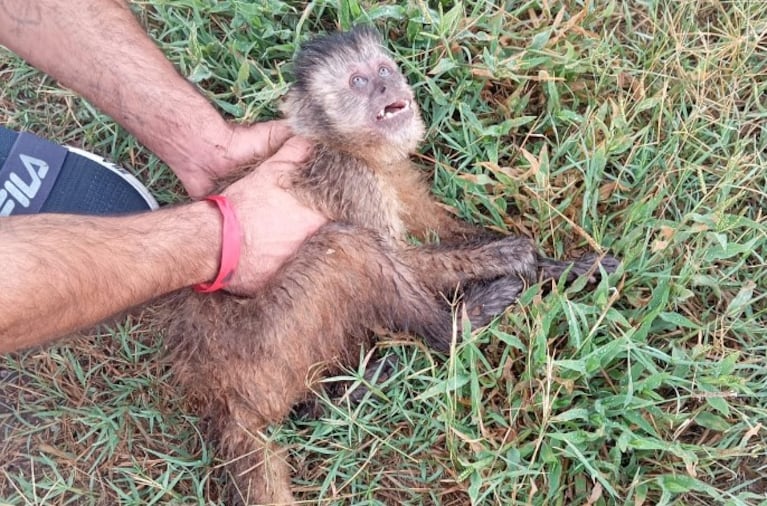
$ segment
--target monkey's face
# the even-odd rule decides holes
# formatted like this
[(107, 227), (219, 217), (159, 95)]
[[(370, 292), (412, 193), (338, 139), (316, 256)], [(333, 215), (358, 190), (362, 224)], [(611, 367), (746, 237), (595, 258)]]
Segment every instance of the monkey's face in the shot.
[(335, 123), (339, 132), (346, 138), (356, 138), (361, 134), (372, 137), (375, 144), (388, 143), (394, 147), (408, 151), (413, 150), (420, 140), (423, 130), (419, 112), (413, 94), (404, 77), (391, 59), (380, 53), (368, 59), (347, 63), (343, 72), (333, 77), (334, 85), (340, 91), (334, 95), (326, 95), (331, 101), (338, 100), (342, 107), (334, 107), (332, 102), (326, 104), (325, 109)]
[(291, 89), (283, 108), (296, 132), (320, 142), (346, 148), (374, 149), (379, 156), (400, 158), (415, 150), (424, 132), (423, 124), (411, 89), (396, 65), (381, 46), (377, 34), (372, 30), (363, 28), (314, 40), (304, 46), (296, 61), (297, 82)]

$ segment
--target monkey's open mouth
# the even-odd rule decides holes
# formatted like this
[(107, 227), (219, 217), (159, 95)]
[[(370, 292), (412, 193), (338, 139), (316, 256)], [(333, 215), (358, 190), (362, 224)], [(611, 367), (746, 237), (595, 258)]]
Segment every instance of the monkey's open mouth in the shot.
[(387, 105), (380, 111), (379, 111), (376, 117), (376, 120), (382, 120), (391, 118), (394, 116), (410, 109), (410, 101), (400, 100)]

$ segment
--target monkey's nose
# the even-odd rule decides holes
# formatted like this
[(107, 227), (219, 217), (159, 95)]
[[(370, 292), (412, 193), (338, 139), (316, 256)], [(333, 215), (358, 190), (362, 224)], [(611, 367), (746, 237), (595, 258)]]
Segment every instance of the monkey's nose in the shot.
[(380, 93), (383, 94), (386, 92), (386, 87), (385, 85), (381, 85), (380, 88)]

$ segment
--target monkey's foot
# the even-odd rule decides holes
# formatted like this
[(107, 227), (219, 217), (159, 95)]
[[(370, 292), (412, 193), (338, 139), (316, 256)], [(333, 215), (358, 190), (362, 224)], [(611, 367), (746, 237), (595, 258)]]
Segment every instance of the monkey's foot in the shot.
[(348, 385), (344, 397), (348, 398), (351, 405), (356, 405), (360, 403), (364, 397), (371, 389), (370, 387), (378, 387), (393, 376), (399, 369), (399, 361), (396, 355), (390, 354), (372, 361), (368, 364), (363, 375), (365, 382), (359, 384), (352, 388), (353, 385)]
[[(376, 388), (394, 375), (399, 369), (399, 359), (394, 355), (390, 354), (370, 362), (367, 366), (363, 375), (364, 381), (354, 386), (354, 381), (341, 381), (330, 383), (322, 387), (329, 397), (336, 403), (344, 402), (347, 398), (351, 406), (357, 406), (372, 388)], [(311, 397), (297, 404), (292, 410), (293, 414), (303, 419), (311, 420), (319, 418), (324, 412), (323, 406), (316, 397)]]
[(525, 286), (524, 282), (517, 276), (505, 276), (491, 281), (477, 282), (471, 284), (464, 290), (464, 305), (473, 329), (487, 325), (492, 319), (500, 314), (508, 307), (516, 303), (519, 296)]

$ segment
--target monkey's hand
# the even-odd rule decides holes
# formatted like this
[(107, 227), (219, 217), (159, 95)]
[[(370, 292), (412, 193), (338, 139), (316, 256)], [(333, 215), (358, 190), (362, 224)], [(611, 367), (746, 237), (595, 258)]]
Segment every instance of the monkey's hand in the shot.
[(327, 221), (325, 217), (304, 206), (285, 188), (293, 173), (307, 158), (311, 151), (311, 144), (298, 137), (292, 137), (285, 142), (280, 149), (253, 171), (227, 188), (224, 193), (231, 201), (242, 227), (242, 247), (239, 263), (233, 279), (227, 290), (240, 295), (247, 295), (256, 292), (298, 248), (304, 240)]

